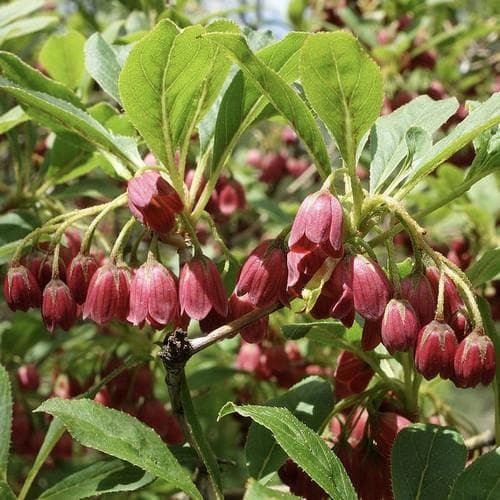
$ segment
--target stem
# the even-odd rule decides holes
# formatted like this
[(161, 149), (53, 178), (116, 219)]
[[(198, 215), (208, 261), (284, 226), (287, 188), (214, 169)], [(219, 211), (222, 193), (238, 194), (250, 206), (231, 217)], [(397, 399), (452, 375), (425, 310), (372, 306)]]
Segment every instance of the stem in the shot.
[(183, 212), (179, 213), (179, 217), (184, 227), (190, 238), (191, 242), (195, 249), (195, 253), (201, 253), (201, 245), (197, 237), (195, 228), (191, 220), (190, 216)]
[(110, 261), (112, 262), (116, 261), (117, 256), (122, 253), (123, 248), (127, 240), (129, 234), (136, 221), (135, 217), (132, 216), (125, 225), (124, 225), (117, 238), (110, 254)]
[(421, 380), (421, 377), (415, 372), (411, 353), (401, 353), (401, 362), (403, 369), (405, 392), (407, 407), (408, 411), (417, 418), (419, 413), (418, 408), (418, 400), (419, 388)]

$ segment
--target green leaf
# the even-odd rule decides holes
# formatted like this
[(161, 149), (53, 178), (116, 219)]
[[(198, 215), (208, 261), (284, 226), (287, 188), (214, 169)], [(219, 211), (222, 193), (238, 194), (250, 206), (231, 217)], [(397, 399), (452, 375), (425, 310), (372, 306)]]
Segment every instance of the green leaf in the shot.
[(235, 412), (243, 416), (252, 418), (256, 422), (271, 430), (276, 440), (290, 458), (297, 464), (334, 499), (351, 500), (356, 500), (357, 496), (343, 465), (333, 452), (328, 447), (322, 438), (294, 416), (285, 408), (246, 405), (238, 407), (229, 401), (220, 411), (219, 418)]
[(140, 167), (143, 163), (139, 155), (135, 141), (128, 137), (114, 135), (88, 114), (70, 103), (43, 93), (22, 88), (7, 80), (0, 78), (0, 88), (13, 95), (22, 104), (33, 119), (57, 132), (62, 131), (68, 131), (77, 134), (93, 145), (102, 152), (113, 165), (118, 174), (126, 179), (131, 177), (130, 172), (125, 168), (124, 164), (132, 165)]
[(265, 499), (290, 500), (301, 500), (297, 496), (281, 491), (267, 487), (255, 480), (251, 479), (248, 482), (247, 487), (243, 500), (260, 500)]
[(39, 61), (45, 68), (51, 77), (72, 89), (78, 87), (82, 79), (84, 71), (84, 52), (85, 38), (82, 34), (75, 30), (71, 30), (63, 34), (55, 34), (49, 37), (42, 47), (39, 57)]
[(296, 340), (305, 337), (313, 328), (318, 327), (328, 329), (331, 334), (335, 336), (339, 336), (345, 331), (345, 327), (339, 322), (331, 320), (324, 320), (322, 321), (314, 321), (303, 323), (293, 323), (282, 326), (282, 333), (287, 339)]
[(46, 500), (65, 500), (69, 498), (76, 500), (93, 496), (102, 495), (106, 493), (125, 491), (134, 491), (150, 483), (154, 480), (154, 476), (145, 472), (141, 469), (116, 459), (108, 459), (96, 462), (66, 477), (42, 493), (39, 498)]
[(86, 42), (84, 51), (85, 55), (85, 66), (90, 76), (99, 84), (101, 88), (117, 102), (121, 103), (119, 94), (118, 81), (121, 67), (116, 54), (111, 45), (107, 43), (100, 33), (94, 33)]
[(457, 432), (449, 428), (432, 425), (420, 424), (415, 424), (402, 430), (397, 436), (391, 454), (391, 468), (394, 497), (398, 499), (441, 500), (447, 499), (454, 481), (464, 469), (467, 453), (462, 436)]
[(0, 415), (2, 416), (0, 419), (0, 480), (7, 480), (7, 469), (9, 454), (12, 417), (12, 398), (10, 380), (7, 372), (4, 367), (0, 364)]
[(157, 477), (161, 478), (183, 490), (197, 500), (202, 498), (189, 476), (181, 467), (158, 435), (149, 427), (143, 424), (133, 417), (113, 409), (107, 408), (93, 401), (85, 399), (64, 400), (56, 398), (45, 401), (36, 411), (43, 411), (58, 418), (74, 438), (83, 445), (93, 448), (126, 461)]
[[(330, 162), (324, 141), (319, 128), (312, 114), (305, 103), (293, 89), (287, 84), (285, 80), (268, 66), (251, 51), (245, 39), (242, 35), (215, 33), (210, 33), (203, 36), (224, 48), (231, 59), (240, 66), (244, 73), (277, 110), (284, 116), (300, 137), (314, 160), (318, 170), (324, 177), (328, 176), (331, 170)], [(241, 114), (240, 109), (235, 112)], [(242, 102), (238, 98), (236, 102)]]
[(26, 16), (42, 7), (46, 2), (43, 0), (17, 0), (9, 3), (0, 7), (0, 27), (7, 25), (20, 18)]
[[(268, 100), (252, 82), (251, 78), (246, 78), (241, 69), (234, 77), (226, 90), (220, 104), (214, 128), (207, 133), (208, 138), (204, 142), (209, 143), (209, 139), (214, 135), (214, 144), (211, 168), (213, 172), (222, 168), (230, 153), (245, 130), (257, 120), (268, 104)], [(280, 76), (285, 82), (290, 83), (298, 78), (298, 61), (299, 50), (308, 35), (304, 33), (290, 33), (281, 41), (264, 48), (257, 52), (257, 57)]]
[(500, 171), (500, 127), (496, 127), (478, 136), (477, 144), (475, 157), (470, 167), (467, 171), (464, 182), (470, 186), (471, 186), (486, 176), (496, 171)]
[(343, 158), (349, 164), (355, 165), (357, 147), (378, 116), (382, 105), (383, 95), (383, 83), (380, 69), (351, 34), (341, 31), (333, 33), (317, 33), (309, 37), (301, 51), (300, 69), (301, 81), (306, 95), (312, 106), (334, 137)]
[(370, 193), (380, 192), (384, 183), (394, 172), (408, 153), (408, 148), (405, 138), (408, 131), (414, 126), (424, 130), (430, 134), (434, 133), (457, 109), (458, 103), (456, 99), (452, 98), (436, 101), (423, 94), (390, 114), (377, 119), (370, 135), (371, 162), (370, 167)]
[(46, 29), (53, 24), (57, 22), (57, 17), (53, 16), (36, 16), (36, 17), (25, 19), (20, 19), (0, 28), (0, 46), (6, 41), (17, 38)]
[[(284, 394), (267, 402), (265, 406), (271, 406), (287, 408), (295, 417), (314, 431), (320, 430), (334, 406), (332, 385), (319, 377), (308, 377), (295, 385)], [(247, 463), (250, 475), (256, 479), (260, 479), (275, 471), (286, 461), (287, 455), (277, 444), (271, 431), (260, 425), (252, 423), (249, 430), (245, 449), (247, 458)]]
[(448, 500), (479, 500), (500, 498), (500, 447), (481, 456), (470, 465), (458, 476)]
[(29, 116), (24, 112), (20, 106), (17, 106), (0, 116), (0, 134), (3, 134), (20, 124), (25, 122), (29, 120)]
[(0, 498), (3, 500), (16, 500), (17, 498), (9, 486), (5, 481), (1, 480), (0, 481)]
[(23, 87), (27, 90), (42, 92), (71, 103), (75, 106), (84, 109), (83, 105), (76, 95), (69, 89), (60, 83), (48, 78), (40, 72), (34, 69), (16, 56), (8, 52), (0, 51), (0, 68), (5, 78), (21, 87)]
[(500, 277), (500, 248), (490, 250), (486, 251), (484, 255), (467, 270), (467, 274), (473, 286), (477, 287), (489, 281), (497, 279)]

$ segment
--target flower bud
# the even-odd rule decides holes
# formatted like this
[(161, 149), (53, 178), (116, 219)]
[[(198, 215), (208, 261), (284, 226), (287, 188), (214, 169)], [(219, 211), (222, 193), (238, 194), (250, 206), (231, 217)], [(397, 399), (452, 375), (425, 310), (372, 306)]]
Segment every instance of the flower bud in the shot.
[(80, 305), (84, 303), (87, 295), (89, 284), (98, 267), (95, 258), (88, 255), (79, 254), (73, 258), (67, 272), (67, 283), (76, 302), (76, 303)]
[(330, 316), (340, 320), (345, 326), (349, 328), (353, 325), (355, 316), (354, 300), (354, 296), (352, 287), (354, 259), (352, 255), (345, 255), (337, 264), (326, 286), (331, 292), (334, 299), (330, 312)]
[(40, 384), (40, 379), (36, 365), (32, 364), (26, 364), (19, 367), (17, 371), (17, 378), (19, 386), (22, 391), (36, 391)]
[(159, 233), (167, 233), (173, 228), (175, 221), (175, 214), (180, 213), (183, 208), (182, 202), (177, 193), (157, 171), (147, 171), (131, 179), (128, 183), (128, 204), (130, 210), (137, 220), (149, 228)]
[(300, 206), (293, 223), (290, 235), (289, 244), (291, 251), (306, 252), (318, 245), (329, 255), (333, 257), (340, 257), (343, 253), (343, 213), (341, 204), (328, 190), (321, 190), (307, 196)]
[(335, 395), (338, 399), (342, 399), (354, 394), (362, 392), (368, 385), (374, 374), (374, 372), (370, 366), (353, 353), (346, 351), (342, 351), (337, 359), (337, 364), (334, 375), (335, 381)]
[(87, 295), (83, 309), (83, 319), (89, 318), (97, 323), (101, 325), (115, 319), (122, 321), (126, 321), (129, 311), (129, 300), (130, 272), (128, 268), (124, 266), (118, 266), (113, 263), (108, 263), (95, 272), (90, 282)]
[(261, 160), (258, 165), (258, 167), (261, 171), (259, 176), (259, 180), (265, 183), (272, 184), (279, 182), (285, 173), (287, 156), (282, 153), (267, 153)]
[(455, 354), (454, 363), (455, 374), (453, 380), (458, 387), (473, 387), (479, 384), (488, 385), (494, 378), (496, 369), (495, 360), (495, 352), (492, 340), (481, 331), (475, 330), (463, 339), (458, 346)]
[(27, 267), (17, 264), (9, 269), (4, 279), (3, 290), (5, 299), (10, 309), (14, 311), (19, 310), (26, 311), (31, 307), (35, 308), (40, 306), (41, 302), (41, 292), (37, 281), (35, 277)]
[(289, 293), (296, 295), (300, 294), (303, 288), (307, 283), (319, 269), (324, 262), (328, 255), (322, 250), (320, 246), (316, 246), (315, 248), (305, 253), (290, 251), (287, 254), (287, 285)]
[(416, 314), (421, 326), (425, 325), (431, 322), (434, 318), (436, 308), (437, 298), (434, 290), (427, 276), (423, 274), (413, 274), (401, 280), (401, 296), (409, 302)]
[(249, 301), (255, 306), (261, 308), (267, 307), (277, 303), (288, 304), (288, 299), (286, 294), (287, 272), (286, 254), (283, 249), (278, 246), (271, 240), (267, 240), (256, 247), (246, 260), (241, 269), (236, 286), (235, 292), (240, 297), (247, 294)]
[(149, 257), (147, 261), (137, 269), (131, 280), (130, 287), (130, 306), (127, 320), (134, 325), (138, 325), (143, 326), (146, 321), (155, 328), (161, 329), (176, 318), (178, 314), (178, 304), (177, 281), (173, 273), (161, 264), (153, 257)]
[(396, 438), (398, 433), (404, 428), (412, 424), (412, 422), (406, 418), (394, 412), (389, 411), (380, 413), (374, 423), (370, 425), (370, 433), (376, 444), (377, 448), (385, 458), (390, 459), (392, 447)]
[[(265, 338), (268, 330), (268, 315), (239, 330), (242, 338), (249, 343), (256, 343)], [(238, 297), (236, 294), (232, 294), (229, 301), (229, 316), (232, 321), (240, 318), (246, 314), (252, 312), (256, 309), (248, 299), (247, 296)]]
[(218, 180), (216, 187), (217, 193), (217, 203), (219, 211), (225, 216), (229, 216), (235, 213), (236, 211), (244, 209), (246, 205), (245, 193), (241, 184), (236, 179), (228, 179), (223, 176)]
[(398, 352), (405, 352), (415, 347), (419, 331), (419, 322), (414, 310), (408, 301), (397, 299), (391, 299), (387, 305), (383, 317), (381, 329), (381, 338), (384, 345), (391, 354)]
[(462, 309), (458, 309), (451, 317), (449, 323), (451, 327), (455, 333), (459, 342), (463, 340), (465, 336), (469, 333), (470, 323), (469, 325), (469, 320), (465, 312), (464, 313)]
[[(53, 254), (47, 254), (42, 257), (35, 257), (33, 258), (30, 266), (33, 273), (38, 282), (40, 289), (43, 290), (52, 278), (53, 260)], [(62, 258), (59, 258), (58, 267), (58, 273), (59, 277), (62, 281), (66, 281), (66, 267)]]
[(207, 316), (212, 309), (213, 309), (222, 316), (226, 316), (228, 308), (227, 300), (221, 277), (213, 261), (202, 255), (200, 256), (194, 256), (192, 260), (184, 264), (180, 273), (179, 286), (179, 298), (181, 315), (185, 313), (192, 319), (201, 320)]
[(380, 344), (381, 340), (381, 336), (382, 318), (377, 320), (365, 320), (363, 327), (362, 333), (361, 344), (363, 350), (368, 351), (372, 350)]
[(361, 255), (356, 255), (353, 264), (353, 271), (352, 286), (354, 301), (354, 306), (357, 312), (366, 319), (375, 320), (381, 317), (392, 294), (392, 288), (384, 272), (377, 263)]
[[(456, 286), (449, 276), (445, 275), (444, 282), (444, 315), (448, 321), (455, 312), (464, 306), (464, 304), (459, 294)], [(426, 275), (432, 285), (436, 297), (438, 296), (440, 275), (439, 270), (435, 267), (428, 267), (426, 270)]]
[(457, 339), (452, 329), (445, 323), (434, 320), (420, 330), (415, 353), (415, 364), (417, 371), (423, 375), (428, 380), (440, 375), (442, 379), (447, 379), (453, 376), (454, 372), (454, 359), (457, 347)]
[(69, 330), (75, 323), (77, 316), (77, 309), (76, 304), (67, 285), (59, 279), (54, 279), (48, 283), (43, 292), (42, 310), (41, 310), (43, 321), (48, 331), (53, 332), (56, 326), (60, 326), (65, 331)]

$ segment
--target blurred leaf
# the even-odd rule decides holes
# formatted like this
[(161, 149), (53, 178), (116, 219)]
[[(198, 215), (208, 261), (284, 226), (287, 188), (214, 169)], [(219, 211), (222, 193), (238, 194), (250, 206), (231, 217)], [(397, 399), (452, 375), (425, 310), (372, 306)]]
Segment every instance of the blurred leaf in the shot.
[(65, 500), (69, 498), (76, 500), (102, 494), (123, 491), (134, 491), (152, 482), (155, 478), (141, 469), (116, 459), (108, 459), (96, 462), (68, 476), (42, 493), (39, 498), (46, 500)]
[(0, 365), (0, 438), (0, 480), (6, 481), (7, 477), (7, 470), (9, 455), (11, 433), (12, 413), (12, 401), (11, 386), (8, 374), (4, 367)]
[(0, 27), (7, 25), (20, 18), (26, 16), (40, 8), (45, 4), (45, 0), (19, 0), (10, 2), (5, 5), (0, 6)]
[(479, 500), (500, 498), (500, 483), (499, 479), (500, 463), (500, 447), (481, 456), (472, 462), (458, 477), (453, 486), (453, 488), (448, 500)]
[(29, 117), (23, 110), (20, 106), (16, 106), (7, 112), (0, 116), (0, 134), (3, 134), (20, 124), (25, 122), (29, 120)]
[(6, 41), (40, 31), (45, 29), (58, 21), (57, 17), (53, 16), (37, 16), (30, 19), (21, 19), (8, 24), (0, 28), (0, 46)]
[(370, 145), (372, 158), (370, 166), (370, 193), (380, 192), (383, 184), (394, 172), (408, 153), (407, 143), (405, 139), (407, 131), (414, 127), (420, 128), (432, 135), (456, 110), (458, 106), (457, 99), (453, 98), (435, 101), (424, 94), (402, 106), (387, 116), (382, 116), (377, 119), (370, 135)]
[(270, 430), (278, 443), (289, 457), (298, 465), (322, 488), (334, 499), (351, 500), (356, 500), (357, 496), (343, 465), (333, 452), (328, 447), (321, 437), (300, 421), (285, 408), (246, 405), (238, 407), (229, 401), (220, 411), (219, 418), (235, 412), (243, 416), (252, 418), (256, 422)]
[(16, 500), (17, 498), (7, 483), (1, 480), (0, 481), (0, 498), (3, 500)]
[(324, 320), (322, 321), (313, 321), (302, 323), (293, 323), (282, 326), (282, 333), (287, 339), (296, 340), (305, 337), (314, 327), (320, 327), (328, 330), (333, 336), (340, 336), (346, 329), (340, 322), (333, 320)]
[[(295, 385), (282, 395), (267, 402), (266, 406), (286, 408), (300, 421), (314, 431), (319, 431), (324, 424), (334, 405), (332, 385), (319, 377), (308, 377)], [(253, 477), (260, 479), (277, 470), (287, 460), (287, 455), (276, 442), (271, 431), (267, 428), (254, 422), (250, 425), (245, 448), (249, 473)]]
[(59, 418), (63, 424), (74, 438), (83, 445), (93, 448), (126, 461), (141, 468), (151, 474), (175, 485), (196, 499), (202, 498), (189, 476), (181, 467), (158, 435), (150, 428), (129, 415), (103, 406), (93, 401), (84, 399), (66, 400), (55, 398), (44, 402), (36, 411), (43, 411)]
[(281, 491), (267, 487), (257, 481), (250, 479), (247, 484), (247, 488), (243, 497), (243, 500), (261, 500), (266, 499), (273, 500), (271, 499), (282, 500), (300, 500), (299, 497), (283, 491)]
[(301, 50), (300, 69), (301, 81), (308, 99), (319, 116), (333, 135), (343, 158), (347, 164), (355, 165), (357, 147), (380, 113), (383, 97), (383, 83), (380, 69), (351, 34), (341, 31), (333, 33), (317, 33), (309, 37)]
[(85, 66), (89, 74), (100, 86), (106, 93), (119, 103), (121, 104), (118, 86), (118, 80), (121, 69), (117, 56), (111, 45), (107, 43), (100, 33), (94, 33), (86, 42), (84, 51), (85, 55)]
[(408, 498), (442, 500), (447, 499), (454, 481), (460, 472), (464, 470), (467, 453), (463, 438), (459, 433), (449, 428), (426, 424), (413, 424), (399, 432), (396, 438), (391, 455), (392, 486), (395, 498)]
[[(242, 35), (215, 33), (209, 33), (203, 37), (210, 40), (224, 48), (230, 58), (235, 62), (252, 81), (255, 86), (264, 94), (269, 101), (287, 120), (295, 130), (314, 159), (316, 167), (323, 177), (327, 177), (331, 170), (329, 156), (320, 130), (312, 114), (306, 104), (281, 76), (274, 71), (251, 51), (245, 39)], [(241, 103), (241, 96), (235, 95), (234, 104)], [(241, 116), (241, 111), (239, 110), (237, 116)]]
[(39, 56), (39, 61), (45, 68), (51, 77), (72, 89), (77, 88), (81, 81), (84, 71), (84, 52), (85, 38), (79, 31), (71, 30), (63, 34), (55, 34), (50, 36), (46, 41), (42, 47)]
[(26, 210), (20, 210), (18, 211), (11, 211), (0, 216), (0, 245), (4, 245), (13, 241), (17, 241), (29, 233), (40, 224), (39, 218), (34, 215), (33, 212)]
[(479, 286), (489, 281), (500, 278), (500, 248), (490, 250), (486, 251), (484, 255), (467, 270), (467, 274), (474, 287)]
[(476, 155), (470, 167), (467, 171), (464, 182), (470, 185), (475, 183), (484, 177), (495, 171), (500, 171), (500, 127), (496, 127), (496, 128), (486, 132), (479, 137), (479, 142), (477, 140)]

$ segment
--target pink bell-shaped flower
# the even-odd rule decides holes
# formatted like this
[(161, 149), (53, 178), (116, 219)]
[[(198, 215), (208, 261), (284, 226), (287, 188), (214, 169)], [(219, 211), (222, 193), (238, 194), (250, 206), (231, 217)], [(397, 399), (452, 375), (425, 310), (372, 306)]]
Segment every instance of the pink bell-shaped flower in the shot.
[(5, 299), (10, 309), (14, 311), (19, 310), (26, 311), (30, 308), (35, 308), (41, 306), (41, 293), (40, 288), (36, 279), (32, 272), (25, 266), (18, 264), (9, 268), (8, 272), (4, 279), (3, 290)]
[(59, 279), (53, 279), (48, 283), (43, 292), (43, 298), (41, 311), (44, 324), (49, 331), (53, 332), (56, 326), (60, 326), (65, 331), (69, 330), (75, 323), (77, 316), (77, 307), (69, 288), (64, 282)]

